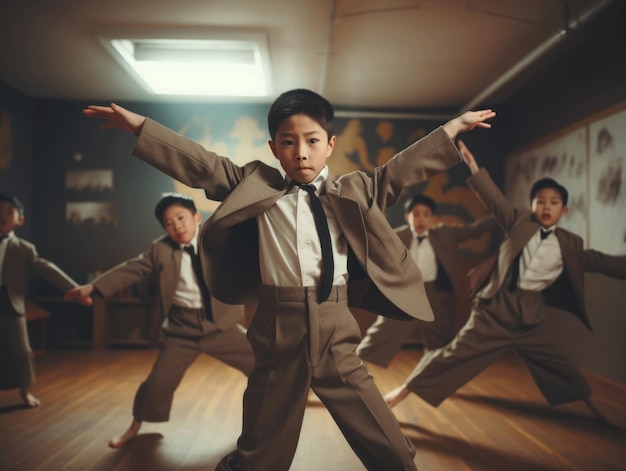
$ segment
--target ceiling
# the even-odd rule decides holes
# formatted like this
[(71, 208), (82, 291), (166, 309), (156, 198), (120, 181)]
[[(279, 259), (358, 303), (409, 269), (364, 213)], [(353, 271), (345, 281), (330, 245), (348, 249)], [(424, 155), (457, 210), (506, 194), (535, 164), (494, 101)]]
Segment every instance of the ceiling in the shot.
[(111, 101), (165, 101), (149, 95), (128, 74), (97, 39), (99, 34), (223, 30), (265, 32), (269, 45), (274, 88), (270, 101), (280, 92), (294, 88), (309, 88), (324, 94), (338, 109), (353, 110), (463, 110), (507, 96), (523, 70), (551, 52), (556, 44), (568, 41), (565, 26), (574, 31), (590, 24), (612, 2), (607, 0), (205, 0), (0, 0), (0, 80), (33, 98)]

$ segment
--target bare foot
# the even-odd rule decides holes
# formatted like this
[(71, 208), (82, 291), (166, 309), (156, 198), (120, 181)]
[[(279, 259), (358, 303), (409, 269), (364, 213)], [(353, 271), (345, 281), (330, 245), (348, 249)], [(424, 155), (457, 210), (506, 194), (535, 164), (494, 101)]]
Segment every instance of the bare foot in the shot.
[(591, 397), (584, 400), (585, 403), (593, 413), (597, 417), (607, 424), (618, 429), (622, 430), (626, 430), (626, 424), (609, 416), (609, 411), (599, 405), (598, 401), (593, 400)]
[(396, 388), (385, 395), (384, 399), (390, 408), (393, 408), (408, 396), (410, 392), (407, 387), (403, 385)]
[(122, 447), (131, 440), (137, 435), (141, 427), (141, 422), (133, 420), (129, 428), (121, 435), (114, 437), (107, 443), (110, 448), (118, 448)]
[(22, 390), (20, 395), (25, 405), (29, 408), (35, 408), (40, 406), (42, 402), (29, 392)]

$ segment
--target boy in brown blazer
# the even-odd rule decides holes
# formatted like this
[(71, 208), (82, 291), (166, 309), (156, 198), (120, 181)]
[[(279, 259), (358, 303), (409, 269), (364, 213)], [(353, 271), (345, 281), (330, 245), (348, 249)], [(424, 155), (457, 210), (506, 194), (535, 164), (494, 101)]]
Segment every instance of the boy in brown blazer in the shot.
[(53, 263), (39, 256), (34, 245), (16, 236), (14, 232), (16, 228), (22, 226), (25, 219), (23, 206), (16, 196), (0, 194), (0, 389), (10, 389), (19, 388), (21, 398), (26, 406), (32, 408), (41, 405), (40, 401), (31, 392), (31, 386), (35, 379), (35, 375), (25, 316), (25, 302), (29, 285), (34, 277), (40, 277), (64, 293), (79, 285)]
[(202, 266), (212, 293), (224, 302), (235, 303), (258, 298), (258, 308), (247, 331), (256, 359), (244, 396), (243, 429), (235, 451), (223, 458), (217, 470), (286, 471), (290, 468), (298, 440), (310, 386), (333, 416), (353, 450), (368, 469), (415, 470), (414, 450), (355, 352), (361, 332), (348, 307), (349, 303), (400, 318), (433, 320), (419, 270), (384, 217), (385, 207), (396, 202), (403, 189), (461, 161), (453, 140), (459, 133), (488, 125), (484, 121), (496, 115), (490, 110), (467, 112), (405, 149), (369, 176), (362, 172), (349, 173), (332, 182), (325, 162), (334, 149), (333, 108), (327, 100), (312, 91), (297, 88), (279, 95), (268, 112), (269, 146), (286, 174), (257, 160), (241, 166), (144, 117), (114, 105), (110, 107), (89, 106), (85, 115), (109, 120), (101, 128), (116, 127), (139, 135), (133, 154), (189, 186), (203, 189), (209, 198), (222, 202), (201, 230)]
[(431, 324), (413, 320), (410, 324), (378, 315), (376, 320), (368, 329), (357, 349), (357, 353), (361, 359), (386, 368), (394, 356), (412, 335), (420, 334), (425, 352), (445, 346), (454, 336), (454, 316), (457, 304), (457, 297), (466, 295), (465, 276), (460, 267), (458, 244), (479, 237), (495, 227), (495, 220), (489, 216), (481, 218), (469, 224), (436, 224), (436, 203), (432, 198), (421, 193), (417, 193), (405, 202), (405, 220), (408, 224), (397, 228), (395, 232), (407, 248), (417, 264), (423, 276), (427, 295), (435, 317)]
[(254, 357), (244, 329), (238, 322), (243, 317), (243, 305), (225, 305), (203, 290), (204, 282), (199, 280), (194, 270), (194, 253), (197, 254), (199, 228), (201, 223), (201, 216), (191, 198), (182, 194), (170, 193), (164, 195), (156, 205), (155, 215), (167, 234), (153, 242), (148, 251), (109, 270), (88, 284), (69, 291), (66, 295), (67, 299), (78, 299), (89, 303), (94, 291), (105, 298), (146, 278), (154, 278), (157, 290), (155, 307), (161, 322), (160, 335), (161, 350), (148, 377), (140, 386), (135, 396), (133, 408), (133, 419), (129, 428), (122, 434), (109, 440), (109, 447), (116, 448), (123, 446), (137, 435), (143, 422), (166, 422), (169, 418), (174, 393), (186, 371), (200, 354), (204, 353), (212, 356), (248, 375), (252, 369)]
[(386, 395), (385, 400), (393, 407), (413, 392), (432, 405), (437, 406), (455, 391), (511, 349), (520, 354), (542, 394), (552, 406), (578, 400), (584, 401), (595, 415), (611, 423), (592, 399), (590, 390), (581, 372), (571, 359), (556, 346), (545, 323), (546, 304), (570, 312), (591, 329), (584, 307), (583, 290), (584, 271), (597, 272), (620, 279), (626, 279), (626, 256), (610, 256), (591, 249), (584, 250), (582, 238), (556, 226), (558, 222), (567, 212), (568, 191), (552, 179), (546, 178), (536, 181), (530, 191), (531, 210), (520, 210), (511, 205), (492, 181), (485, 169), (479, 169), (474, 157), (463, 143), (459, 141), (459, 149), (472, 174), (468, 180), (469, 186), (495, 218), (506, 234), (487, 279), (475, 296), (470, 318), (449, 345), (424, 356), (403, 384)]

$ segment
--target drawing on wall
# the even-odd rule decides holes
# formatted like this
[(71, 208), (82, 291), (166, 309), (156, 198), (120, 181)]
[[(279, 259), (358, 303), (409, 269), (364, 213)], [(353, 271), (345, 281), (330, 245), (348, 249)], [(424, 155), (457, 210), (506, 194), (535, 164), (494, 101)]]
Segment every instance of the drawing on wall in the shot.
[(66, 224), (76, 226), (87, 226), (96, 227), (117, 226), (117, 216), (115, 204), (110, 202), (66, 202)]
[(586, 242), (588, 238), (587, 229), (587, 148), (586, 127), (582, 127), (574, 131), (514, 156), (506, 161), (505, 168), (505, 194), (512, 204), (519, 208), (530, 208), (529, 194), (533, 183), (541, 178), (548, 177), (552, 178), (565, 187), (569, 194), (569, 214), (560, 220), (559, 226), (581, 236)]
[(394, 132), (394, 126), (392, 122), (387, 120), (383, 120), (378, 123), (376, 127), (376, 135), (380, 140), (380, 144), (375, 161), (376, 165), (379, 166), (384, 164), (396, 154), (396, 149), (391, 142)]
[(372, 176), (376, 167), (386, 163), (400, 150), (420, 139), (426, 134), (423, 127), (411, 130), (409, 126), (403, 126), (399, 132), (397, 123), (390, 120), (365, 120), (356, 118), (345, 121), (345, 126), (337, 125), (337, 137), (333, 152), (327, 163), (330, 172), (335, 178), (354, 171), (362, 171)]
[(81, 170), (77, 171), (73, 170), (66, 172), (65, 185), (66, 193), (111, 193), (113, 190), (113, 171), (109, 169), (104, 170)]
[(621, 111), (609, 117), (593, 122), (589, 125), (590, 135), (590, 183), (589, 214), (590, 236), (590, 247), (614, 255), (626, 255), (626, 185), (625, 181), (626, 155), (626, 111)]
[(361, 119), (350, 119), (341, 133), (338, 133), (334, 149), (331, 157), (326, 161), (330, 172), (336, 177), (340, 176), (353, 171), (360, 170), (370, 173), (374, 170), (375, 166), (370, 160), (367, 146), (365, 140), (362, 135), (363, 129), (363, 125)]

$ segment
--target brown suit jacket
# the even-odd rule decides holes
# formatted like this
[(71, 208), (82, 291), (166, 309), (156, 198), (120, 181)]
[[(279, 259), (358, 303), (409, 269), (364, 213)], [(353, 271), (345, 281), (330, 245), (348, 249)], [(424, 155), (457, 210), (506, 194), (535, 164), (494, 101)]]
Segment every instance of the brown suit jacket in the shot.
[[(155, 315), (159, 321), (158, 325), (162, 324), (170, 310), (178, 281), (180, 277), (181, 253), (180, 246), (167, 236), (163, 236), (152, 243), (149, 250), (134, 258), (121, 263), (102, 274), (93, 281), (94, 286), (103, 297), (108, 297), (123, 289), (149, 277), (153, 277), (156, 282), (156, 291)], [(241, 320), (244, 311), (242, 305), (227, 305), (211, 296), (211, 306), (214, 323), (219, 330), (227, 330)]]
[[(555, 282), (543, 292), (547, 304), (574, 314), (591, 330), (591, 326), (585, 311), (584, 298), (584, 271), (596, 272), (620, 279), (626, 279), (626, 256), (612, 256), (590, 249), (585, 251), (582, 238), (561, 228), (557, 228), (555, 233), (561, 249), (564, 267), (563, 272)], [(470, 187), (499, 223), (505, 233), (505, 237), (499, 248), (498, 255), (485, 286), (477, 294), (478, 298), (489, 299), (501, 288), (511, 265), (517, 255), (541, 226), (534, 218), (532, 212), (515, 208), (511, 205), (494, 183), (485, 169), (481, 169), (478, 173), (470, 177), (467, 181)]]
[(78, 284), (53, 263), (40, 257), (34, 245), (27, 241), (16, 236), (12, 236), (7, 239), (7, 245), (2, 268), (2, 282), (6, 287), (11, 304), (16, 313), (25, 315), (25, 301), (31, 280), (36, 277), (40, 277), (57, 288), (64, 293), (69, 290), (78, 286)]
[[(458, 150), (442, 128), (438, 129), (399, 153), (383, 166), (377, 168), (372, 178), (362, 172), (349, 173), (332, 182), (326, 181), (325, 194), (350, 248), (348, 264), (348, 293), (350, 305), (365, 308), (393, 318), (432, 320), (433, 315), (425, 293), (421, 273), (385, 218), (384, 209), (397, 201), (405, 187), (419, 183), (461, 161)], [(205, 223), (200, 236), (202, 264), (211, 293), (226, 303), (245, 303), (256, 298), (261, 283), (258, 250), (258, 231), (255, 217), (269, 208), (287, 191), (285, 179), (277, 169), (259, 161), (254, 161), (240, 167), (227, 158), (220, 156), (147, 118), (132, 154), (188, 186), (203, 189), (208, 198), (223, 202)]]

